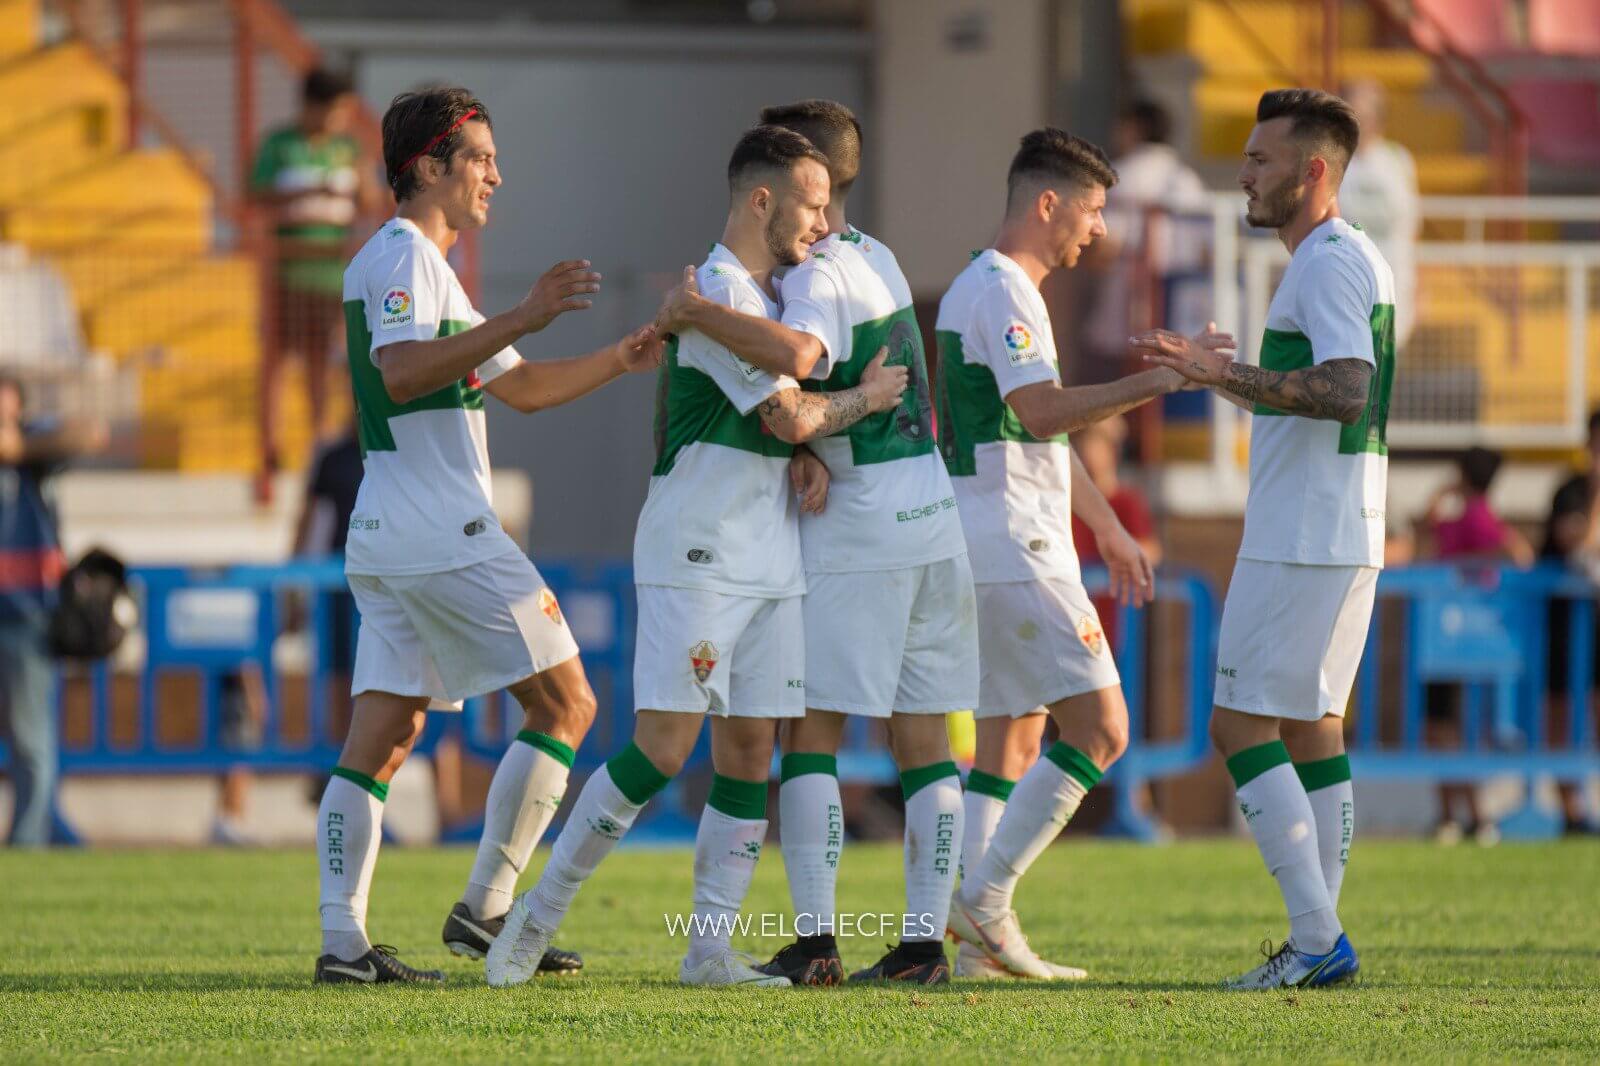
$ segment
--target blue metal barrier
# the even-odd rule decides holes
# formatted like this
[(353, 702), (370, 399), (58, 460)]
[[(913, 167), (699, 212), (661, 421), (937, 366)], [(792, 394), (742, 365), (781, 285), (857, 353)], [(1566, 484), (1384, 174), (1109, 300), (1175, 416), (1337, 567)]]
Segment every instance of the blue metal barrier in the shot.
[[(1600, 770), (1591, 706), (1595, 674), (1595, 586), (1583, 576), (1557, 566), (1530, 570), (1441, 566), (1422, 566), (1385, 571), (1378, 582), (1378, 599), (1355, 692), (1351, 762), (1356, 777), (1475, 781), (1508, 775), (1523, 777), (1527, 791), (1523, 808), (1500, 824), (1506, 836), (1533, 837), (1555, 835), (1559, 819), (1533, 802), (1540, 777), (1571, 779)], [(1459, 751), (1425, 747), (1426, 684), (1459, 684), (1462, 689), (1462, 742)], [(1567, 619), (1566, 677), (1548, 679), (1551, 616)], [(1383, 699), (1383, 649), (1401, 641), (1399, 699)], [(1569, 706), (1567, 735), (1552, 746), (1545, 727), (1549, 697), (1564, 698)], [(1392, 633), (1383, 605), (1399, 602), (1402, 632)]]
[[(1509, 835), (1553, 833), (1554, 817), (1536, 809), (1530, 797), (1538, 777), (1573, 778), (1600, 770), (1591, 700), (1595, 674), (1595, 588), (1586, 578), (1558, 568), (1529, 571), (1418, 567), (1384, 572), (1354, 699), (1351, 758), (1357, 777), (1471, 781), (1510, 774), (1528, 781), (1529, 804), (1503, 827)], [(105, 663), (89, 670), (90, 738), (61, 748), (64, 773), (220, 773), (229, 769), (320, 772), (335, 764), (340, 746), (328, 728), (334, 618), (328, 594), (347, 589), (340, 564), (334, 561), (207, 570), (138, 567), (131, 578), (141, 602), (148, 658), (138, 686), (137, 735), (122, 743), (113, 735), (111, 674)], [(1172, 638), (1150, 632), (1151, 612), (1118, 607), (1116, 655), (1130, 712), (1130, 749), (1107, 778), (1118, 799), (1110, 832), (1147, 839), (1154, 833), (1135, 801), (1145, 782), (1189, 771), (1211, 757), (1206, 728), (1211, 705), (1217, 621), (1215, 596), (1196, 574), (1167, 571), (1157, 577), (1157, 598), (1185, 609), (1181, 690), (1183, 727), (1176, 737), (1145, 740), (1150, 701), (1147, 664), (1153, 640)], [(629, 567), (540, 562), (580, 643), (601, 711), (573, 769), (587, 774), (626, 743), (633, 730), (632, 666), (636, 608)], [(296, 740), (284, 736), (282, 683), (271, 666), (284, 592), (309, 590), (308, 730)], [(521, 724), (520, 712), (503, 693), (468, 701), (465, 715), (433, 715), (418, 749), (429, 753), (446, 731), (457, 730), (467, 752), (497, 761)], [(222, 744), (220, 694), (223, 677), (251, 663), (261, 668), (268, 694), (268, 720), (261, 745), (233, 751)], [(201, 677), (201, 718), (196, 741), (181, 745), (160, 736), (159, 679), (169, 671), (189, 671)], [(1463, 685), (1463, 747), (1456, 752), (1424, 747), (1425, 684)], [(893, 784), (896, 768), (866, 721), (852, 722), (839, 762), (842, 779)], [(693, 834), (694, 816), (682, 808), (682, 785), (677, 782), (640, 822), (640, 839), (683, 839)], [(1547, 678), (1551, 616), (1565, 620), (1566, 668), (1563, 678)], [(1547, 688), (1573, 706), (1564, 737), (1546, 736)], [(1385, 698), (1382, 650), (1399, 641), (1398, 698)], [(678, 781), (691, 778), (709, 764), (707, 729)], [(1106, 590), (1104, 571), (1088, 570), (1084, 579), (1092, 594)], [(1402, 626), (1390, 626), (1382, 606), (1399, 601)]]

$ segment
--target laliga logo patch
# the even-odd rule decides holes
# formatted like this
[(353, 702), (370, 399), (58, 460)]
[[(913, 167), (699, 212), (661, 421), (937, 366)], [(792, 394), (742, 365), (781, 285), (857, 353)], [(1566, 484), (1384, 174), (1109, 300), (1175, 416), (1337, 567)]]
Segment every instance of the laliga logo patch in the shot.
[(1021, 321), (1013, 321), (1004, 332), (1003, 339), (1007, 349), (1010, 363), (1014, 366), (1040, 358), (1030, 330)]
[(412, 322), (414, 318), (413, 298), (409, 289), (404, 286), (394, 286), (385, 293), (381, 305), (382, 313), (380, 321), (380, 329), (392, 329)]
[(541, 611), (557, 625), (563, 624), (564, 620), (557, 598), (549, 588), (541, 588), (538, 598), (538, 604)]
[(1084, 615), (1077, 621), (1076, 630), (1079, 638), (1092, 655), (1100, 656), (1105, 646), (1103, 631), (1097, 618), (1091, 615)]
[(692, 647), (689, 652), (692, 670), (698, 682), (705, 683), (713, 671), (715, 666), (719, 660), (720, 654), (712, 643), (702, 640)]

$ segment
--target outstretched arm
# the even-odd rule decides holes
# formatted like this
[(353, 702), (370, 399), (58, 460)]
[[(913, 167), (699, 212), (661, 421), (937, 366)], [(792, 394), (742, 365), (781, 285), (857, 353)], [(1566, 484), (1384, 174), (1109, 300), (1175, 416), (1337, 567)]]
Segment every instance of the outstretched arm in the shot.
[(1275, 371), (1222, 358), (1197, 340), (1164, 330), (1152, 330), (1135, 338), (1136, 347), (1142, 349), (1146, 360), (1177, 371), (1189, 380), (1235, 397), (1251, 408), (1259, 404), (1287, 414), (1334, 421), (1349, 425), (1359, 421), (1368, 403), (1373, 364), (1358, 358), (1339, 358), (1291, 371)]
[(1164, 369), (1141, 372), (1109, 383), (1086, 386), (1064, 387), (1053, 381), (1039, 382), (1017, 388), (1005, 396), (1005, 400), (1031, 435), (1042, 439), (1073, 431), (1131, 409), (1155, 397), (1177, 391), (1185, 385), (1182, 376)]
[(849, 389), (826, 393), (805, 392), (796, 387), (781, 389), (763, 400), (757, 409), (763, 423), (774, 435), (791, 444), (799, 444), (839, 432), (870, 414), (893, 409), (898, 405), (909, 381), (909, 371), (905, 366), (886, 367), (887, 348), (881, 348), (864, 372), (860, 385)]
[(579, 357), (535, 362), (525, 361), (487, 384), (486, 391), (515, 409), (527, 413), (561, 405), (576, 399), (627, 373), (648, 370), (660, 365), (664, 347), (652, 326), (647, 325), (609, 346)]
[(794, 330), (779, 321), (738, 311), (721, 303), (706, 298), (699, 293), (695, 267), (686, 267), (680, 284), (668, 292), (657, 312), (655, 327), (663, 334), (697, 330), (750, 363), (772, 374), (804, 380), (824, 354), (822, 342), (812, 335)]
[(378, 348), (375, 358), (386, 390), (396, 403), (403, 403), (430, 393), (464, 377), (525, 334), (541, 330), (564, 311), (585, 309), (592, 305), (588, 295), (599, 291), (600, 274), (590, 272), (588, 260), (560, 262), (544, 274), (517, 306), (458, 334), (434, 339), (403, 341)]

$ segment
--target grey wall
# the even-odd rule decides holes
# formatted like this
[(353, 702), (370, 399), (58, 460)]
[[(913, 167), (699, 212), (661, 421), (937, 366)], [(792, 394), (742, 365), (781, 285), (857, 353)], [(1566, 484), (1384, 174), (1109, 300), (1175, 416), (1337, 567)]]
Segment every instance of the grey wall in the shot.
[[(331, 51), (353, 53), (362, 92), (380, 113), (392, 95), (426, 81), (451, 80), (475, 90), (491, 110), (504, 185), (496, 195), (484, 241), (482, 310), (490, 315), (515, 303), (548, 265), (567, 257), (588, 257), (605, 276), (604, 289), (592, 310), (569, 314), (518, 347), (530, 359), (588, 351), (649, 320), (663, 290), (685, 264), (698, 262), (721, 232), (726, 213), (725, 164), (732, 145), (762, 104), (810, 96), (834, 97), (857, 109), (869, 123), (865, 44), (858, 35), (736, 31), (589, 30), (580, 40), (472, 41), (423, 43), (391, 29), (379, 35), (312, 24), (309, 29)], [(496, 466), (524, 468), (535, 485), (531, 549), (537, 555), (628, 557), (652, 458), (653, 375), (637, 375), (563, 408), (526, 417), (491, 403), (491, 457)], [(864, 209), (872, 199), (869, 187), (855, 197)]]

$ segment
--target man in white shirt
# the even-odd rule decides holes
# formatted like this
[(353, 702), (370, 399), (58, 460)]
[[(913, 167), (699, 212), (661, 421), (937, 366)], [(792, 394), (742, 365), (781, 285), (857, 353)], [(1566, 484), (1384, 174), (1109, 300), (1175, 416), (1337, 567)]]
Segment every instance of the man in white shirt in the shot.
[(1289, 89), (1263, 94), (1240, 174), (1251, 225), (1276, 230), (1292, 257), (1268, 309), (1259, 367), (1221, 359), (1194, 340), (1155, 330), (1137, 339), (1151, 361), (1173, 369), (1253, 412), (1245, 528), (1220, 627), (1212, 736), (1234, 779), (1241, 811), (1286, 904), (1291, 936), (1264, 964), (1227, 984), (1236, 989), (1326, 986), (1353, 978), (1360, 962), (1335, 912), (1353, 831), (1353, 795), (1342, 720), (1364, 646), (1383, 554), (1387, 458), (1386, 423), (1395, 367), (1395, 288), (1393, 276), (1371, 238), (1340, 216), (1340, 181), (1361, 137), (1358, 122), (1346, 102), (1319, 90)]
[[(657, 459), (637, 531), (634, 562), (639, 608), (635, 677), (637, 716), (633, 741), (587, 781), (537, 884), (518, 899), (486, 962), (487, 980), (498, 987), (530, 980), (578, 889), (689, 757), (707, 715), (711, 715), (713, 782), (696, 838), (693, 907), (679, 979), (683, 985), (789, 987), (789, 978), (755, 970), (730, 948), (731, 929), (753, 877), (766, 833), (767, 784), (778, 721), (804, 714), (806, 661), (800, 597), (806, 591), (791, 465), (795, 445), (846, 429), (868, 415), (897, 407), (908, 380), (905, 367), (886, 367), (883, 350), (868, 363), (858, 385), (833, 394), (802, 392), (794, 378), (754, 366), (704, 332), (690, 328), (678, 334), (662, 370), (657, 417)], [(723, 235), (697, 273), (699, 285), (710, 300), (765, 319), (778, 315), (776, 269), (802, 262), (825, 232), (829, 185), (827, 159), (801, 135), (765, 124), (743, 135), (729, 162), (730, 207)]]
[[(344, 274), (344, 312), (364, 471), (346, 544), (346, 569), (361, 618), (353, 675), (352, 725), (317, 814), (323, 948), (314, 973), (318, 983), (439, 982), (443, 974), (409, 968), (367, 938), (365, 919), (388, 785), (423, 729), (427, 708), (459, 709), (462, 699), (506, 687), (523, 707), (524, 727), (496, 770), (488, 795), (483, 836), (464, 894), (445, 921), (444, 941), (455, 953), (481, 956), (504, 921), (517, 878), (561, 801), (573, 755), (594, 717), (596, 703), (555, 596), (523, 552), (502, 529), (491, 505), (483, 393), (526, 413), (571, 401), (628, 372), (656, 366), (663, 347), (649, 326), (602, 350), (571, 359), (525, 363), (510, 345), (567, 311), (588, 308), (600, 278), (585, 261), (563, 261), (544, 275), (518, 306), (487, 320), (473, 308), (444, 256), (462, 231), (483, 226), (500, 180), (487, 108), (463, 88), (441, 88), (396, 96), (382, 120), (385, 162), (399, 210), (363, 247)], [(571, 953), (553, 953), (546, 968), (576, 969)]]
[[(1094, 606), (1084, 590), (1070, 524), (1074, 512), (1090, 526), (1111, 572), (1113, 591), (1141, 603), (1151, 595), (1152, 568), (1071, 451), (1067, 433), (1183, 387), (1181, 375), (1145, 372), (1103, 384), (1063, 388), (1052, 324), (1039, 287), (1049, 272), (1076, 267), (1084, 250), (1107, 233), (1102, 211), (1117, 176), (1099, 147), (1059, 129), (1044, 128), (1025, 135), (1008, 169), (1006, 209), (992, 246), (976, 253), (941, 301), (936, 328), (940, 357), (940, 443), (956, 494), (976, 584), (981, 672), (977, 708), (977, 752), (966, 795), (961, 888), (950, 910), (950, 930), (959, 940), (957, 976), (1076, 979), (1085, 971), (1048, 962), (1030, 948), (1011, 904), (1018, 881), (1074, 815), (1083, 798), (1127, 747), (1128, 721), (1120, 680)], [(1061, 740), (1039, 758), (1046, 713), (1058, 725)]]

